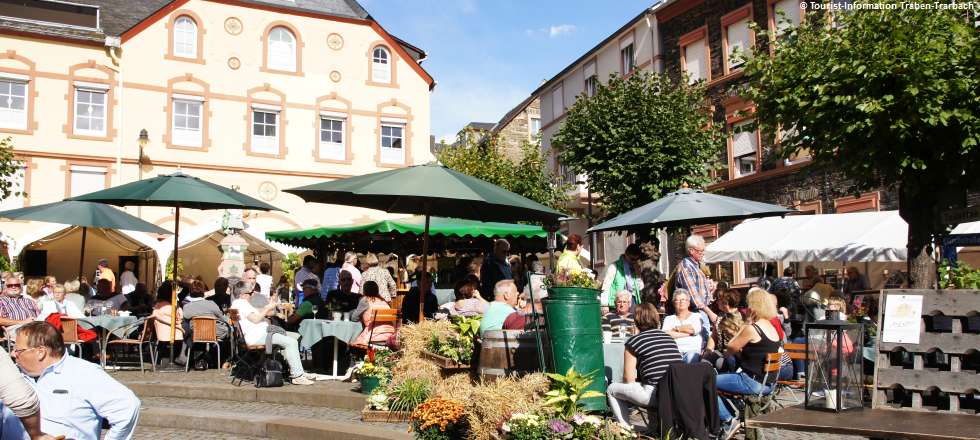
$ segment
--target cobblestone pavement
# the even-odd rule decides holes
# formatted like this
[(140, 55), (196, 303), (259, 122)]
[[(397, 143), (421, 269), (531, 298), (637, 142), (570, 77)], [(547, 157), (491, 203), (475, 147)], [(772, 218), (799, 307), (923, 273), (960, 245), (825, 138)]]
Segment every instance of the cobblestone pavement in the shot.
[[(141, 427), (137, 427), (133, 437), (134, 439), (145, 440), (172, 440), (183, 439), (206, 440), (267, 440), (259, 437), (241, 436), (243, 435), (191, 430), (183, 430), (167, 428)], [(106, 435), (104, 431), (103, 438)]]

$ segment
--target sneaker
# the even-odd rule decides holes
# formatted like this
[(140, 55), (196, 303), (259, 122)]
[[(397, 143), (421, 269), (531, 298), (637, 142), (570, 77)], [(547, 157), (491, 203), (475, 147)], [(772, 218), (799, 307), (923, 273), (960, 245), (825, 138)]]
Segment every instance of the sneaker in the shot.
[(727, 423), (723, 425), (721, 434), (718, 438), (718, 440), (728, 440), (735, 436), (739, 429), (741, 424), (738, 419), (732, 419)]
[(291, 383), (294, 385), (311, 385), (314, 383), (312, 380), (308, 379), (304, 376), (299, 376), (292, 379), (291, 378)]
[(303, 376), (309, 380), (318, 381), (322, 381), (329, 380), (330, 376), (320, 374), (312, 373), (307, 373)]

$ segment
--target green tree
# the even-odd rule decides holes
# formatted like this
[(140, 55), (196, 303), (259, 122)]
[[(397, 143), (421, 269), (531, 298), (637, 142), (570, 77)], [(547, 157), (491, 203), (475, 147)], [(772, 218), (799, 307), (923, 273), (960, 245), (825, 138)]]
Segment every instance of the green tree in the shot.
[(576, 171), (587, 174), (592, 191), (602, 195), (602, 206), (607, 214), (616, 215), (650, 202), (686, 184), (701, 188), (710, 182), (710, 172), (715, 165), (723, 139), (719, 130), (713, 125), (703, 85), (674, 84), (667, 76), (639, 71), (627, 78), (611, 75), (607, 84), (599, 87), (594, 97), (580, 97), (568, 112), (560, 130), (553, 139), (554, 146), (560, 149), (560, 160)]
[(897, 183), (899, 190), (900, 215), (908, 222), (909, 271), (915, 287), (928, 288), (935, 284), (935, 264), (928, 252), (934, 234), (945, 231), (938, 214), (946, 208), (965, 205), (967, 191), (979, 187), (976, 171), (980, 166), (980, 35), (970, 15), (959, 11), (931, 10), (926, 12), (900, 9), (884, 11), (863, 10), (836, 14), (833, 21), (808, 14), (807, 24), (779, 36), (771, 56), (768, 48), (759, 47), (745, 69), (750, 84), (745, 94), (757, 105), (757, 121), (765, 133), (781, 132), (781, 154), (786, 157), (805, 148), (817, 164), (837, 168), (858, 182), (855, 191)]
[(545, 160), (541, 152), (539, 141), (522, 143), (520, 158), (516, 161), (507, 158), (500, 149), (500, 135), (467, 129), (459, 133), (456, 145), (445, 148), (438, 153), (437, 158), (443, 165), (460, 172), (486, 181), (560, 211), (566, 208), (568, 187), (559, 183), (558, 177), (548, 171)]
[(0, 140), (0, 201), (12, 196), (21, 197), (24, 193), (14, 191), (12, 178), (20, 171), (19, 163), (14, 160), (13, 144), (10, 137), (6, 137)]

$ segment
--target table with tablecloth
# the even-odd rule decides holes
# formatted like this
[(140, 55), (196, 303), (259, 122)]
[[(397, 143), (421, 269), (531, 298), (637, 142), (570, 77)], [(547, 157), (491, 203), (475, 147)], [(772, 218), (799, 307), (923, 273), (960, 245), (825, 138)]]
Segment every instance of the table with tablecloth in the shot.
[(607, 383), (613, 383), (622, 382), (623, 378), (623, 373), (625, 346), (625, 342), (613, 342), (611, 343), (604, 343), (603, 346), (605, 376)]
[(444, 304), (456, 301), (455, 293), (454, 289), (439, 289), (435, 289), (435, 294), (438, 300), (438, 303), (440, 306)]
[(125, 338), (134, 328), (133, 324), (139, 322), (143, 322), (143, 319), (132, 316), (99, 315), (76, 319), (83, 328), (94, 330), (98, 333), (98, 342), (101, 355), (100, 358), (100, 363), (104, 369), (105, 363), (108, 340), (113, 335), (119, 338)]
[(338, 366), (337, 362), (339, 350), (339, 344), (342, 340), (346, 345), (355, 340), (364, 328), (360, 322), (336, 320), (312, 319), (305, 319), (301, 321), (298, 331), (301, 336), (300, 342), (300, 346), (306, 349), (310, 349), (317, 343), (326, 338), (333, 338), (332, 378), (341, 378), (346, 377), (338, 375)]

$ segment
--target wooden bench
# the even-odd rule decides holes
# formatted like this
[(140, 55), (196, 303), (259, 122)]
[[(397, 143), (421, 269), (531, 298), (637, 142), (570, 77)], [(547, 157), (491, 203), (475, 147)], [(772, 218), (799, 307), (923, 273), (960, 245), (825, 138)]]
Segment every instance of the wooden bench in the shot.
[(783, 408), (746, 421), (746, 428), (771, 428), (842, 435), (851, 435), (882, 438), (919, 439), (929, 440), (942, 439), (980, 439), (980, 417), (973, 415), (967, 415), (882, 409), (866, 409), (837, 413), (814, 410), (805, 410), (799, 406)]

